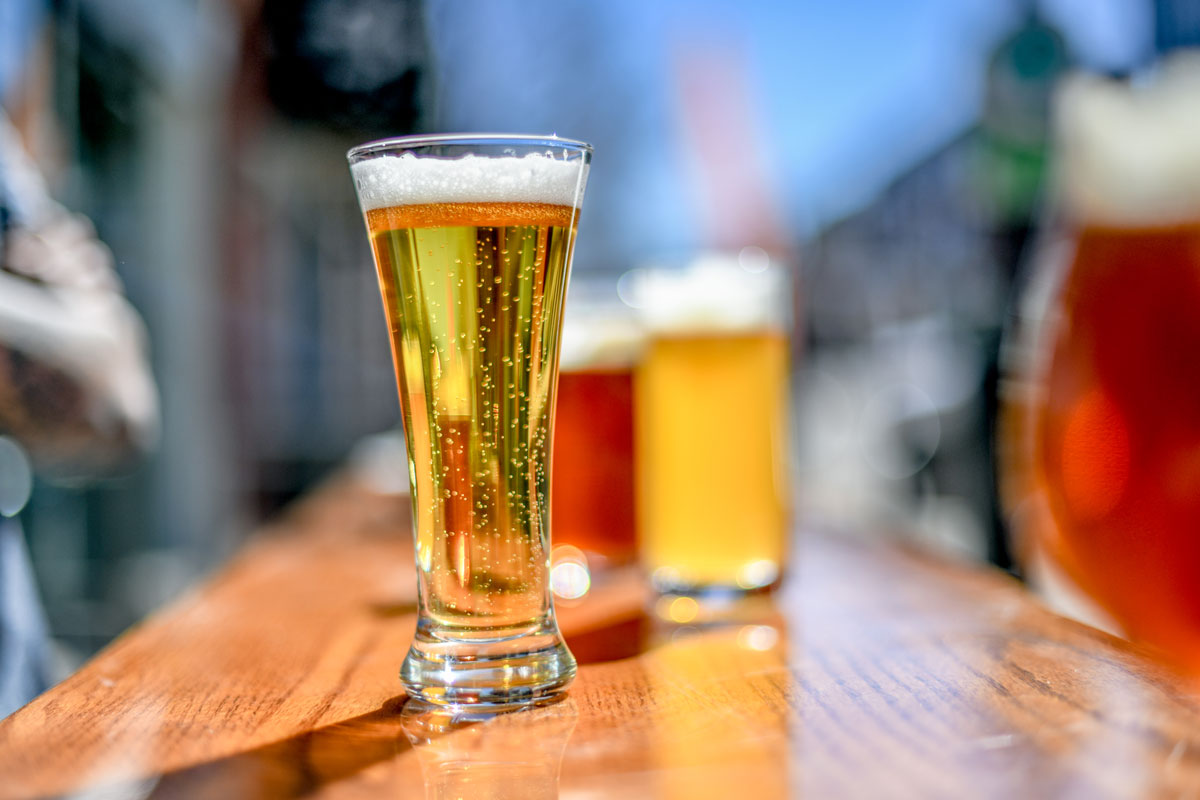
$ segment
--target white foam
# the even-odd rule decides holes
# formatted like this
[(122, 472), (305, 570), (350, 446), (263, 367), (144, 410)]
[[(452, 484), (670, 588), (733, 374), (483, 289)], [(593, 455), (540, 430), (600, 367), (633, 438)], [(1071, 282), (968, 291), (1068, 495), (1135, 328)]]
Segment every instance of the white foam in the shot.
[(676, 334), (752, 331), (772, 329), (786, 330), (790, 311), (790, 300), (787, 277), (781, 267), (751, 271), (742, 266), (735, 255), (711, 253), (702, 256), (684, 269), (653, 269), (634, 273), (630, 294), (646, 328), (650, 333)]
[(1056, 103), (1062, 190), (1068, 212), (1080, 221), (1120, 225), (1158, 225), (1200, 220), (1200, 56), (1193, 54), (1172, 60), (1150, 81), (1132, 86), (1092, 76), (1076, 76), (1066, 81)]
[(568, 161), (538, 153), (521, 156), (490, 157), (470, 155), (455, 159), (423, 157), (406, 153), (399, 155), (385, 155), (354, 163), (351, 169), (363, 211), (401, 205), (464, 202), (524, 202), (574, 206), (584, 187), (588, 167), (578, 159)]
[(564, 371), (628, 367), (635, 362), (644, 344), (645, 334), (630, 308), (622, 311), (580, 311), (569, 302), (564, 318), (560, 352), (560, 368)]

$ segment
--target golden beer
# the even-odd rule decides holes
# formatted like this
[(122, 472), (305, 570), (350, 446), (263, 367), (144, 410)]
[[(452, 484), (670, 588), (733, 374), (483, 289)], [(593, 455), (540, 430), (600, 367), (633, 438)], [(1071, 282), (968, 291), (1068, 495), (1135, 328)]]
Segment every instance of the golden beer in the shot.
[[(383, 156), (354, 168), (378, 273), (398, 381), (411, 481), (420, 605), (417, 635), (401, 675), (410, 691), (432, 701), (507, 702), (529, 698), (564, 686), (574, 674), (574, 661), (559, 638), (547, 587), (549, 463), (561, 322), (583, 165), (544, 157), (426, 158)], [(509, 193), (519, 200), (492, 199)]]
[(781, 570), (789, 512), (786, 453), (787, 339), (782, 331), (764, 331), (732, 333), (703, 333), (656, 337), (650, 342), (638, 371), (636, 394), (643, 564), (662, 588), (722, 587), (752, 589), (773, 583)]
[(470, 633), (537, 623), (544, 609), (548, 478), (546, 473), (557, 346), (569, 248), (574, 226), (572, 208), (546, 204), (424, 204), (369, 211), (367, 220), (391, 332), (415, 492), (417, 562), (425, 585), (429, 611), (440, 624)]

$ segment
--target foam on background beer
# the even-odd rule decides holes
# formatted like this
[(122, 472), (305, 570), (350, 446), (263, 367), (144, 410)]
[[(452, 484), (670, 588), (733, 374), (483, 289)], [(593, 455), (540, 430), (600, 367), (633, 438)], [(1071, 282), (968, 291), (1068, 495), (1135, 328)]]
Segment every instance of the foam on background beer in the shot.
[(1077, 75), (1065, 81), (1056, 105), (1056, 120), (1061, 158), (1059, 178), (1067, 212), (1080, 222), (1121, 227), (1165, 225), (1200, 220), (1200, 54), (1188, 52), (1167, 61), (1156, 74), (1134, 85), (1092, 75)]
[(532, 154), (521, 157), (490, 157), (471, 155), (458, 158), (439, 158), (406, 154), (371, 158), (352, 165), (352, 172), (363, 211), (406, 205), (483, 202), (536, 203), (572, 207), (586, 182), (588, 167), (577, 162), (557, 159), (551, 154)]
[(786, 278), (782, 270), (769, 268), (765, 264), (753, 263), (754, 270), (745, 268), (738, 257), (721, 254), (705, 254), (684, 269), (660, 269), (638, 270), (629, 275), (628, 297), (639, 310), (641, 320), (647, 330), (657, 334), (675, 334), (747, 331), (769, 328), (781, 330), (786, 329), (789, 307)]
[[(599, 369), (629, 368), (637, 359), (644, 342), (645, 335), (640, 324), (628, 310), (588, 307), (569, 298), (563, 328), (560, 356), (560, 371), (572, 371)], [(573, 288), (571, 297), (575, 297)]]

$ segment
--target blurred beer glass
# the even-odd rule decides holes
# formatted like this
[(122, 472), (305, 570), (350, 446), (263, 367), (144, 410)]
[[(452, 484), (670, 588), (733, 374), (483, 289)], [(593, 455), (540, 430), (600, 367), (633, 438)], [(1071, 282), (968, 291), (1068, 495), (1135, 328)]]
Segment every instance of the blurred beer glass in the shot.
[(1200, 60), (1195, 57), (1166, 65), (1150, 82), (1134, 85), (1081, 76), (1068, 81), (1058, 96), (1059, 180), (1055, 226), (1046, 231), (1006, 358), (1001, 442), (1004, 490), (1021, 554), (1032, 578), (1057, 597), (1072, 598), (1081, 614), (1162, 650), (1171, 661), (1200, 671), (1200, 72)]
[[(551, 514), (556, 554), (560, 546), (577, 548), (585, 553), (585, 567), (629, 565), (634, 560), (636, 544), (634, 493), (633, 369), (642, 345), (641, 329), (630, 308), (620, 303), (612, 283), (574, 283), (564, 320), (553, 453)], [(551, 584), (560, 596), (580, 593), (587, 588), (554, 572)]]
[(647, 342), (635, 376), (635, 417), (640, 547), (640, 559), (658, 592), (716, 598), (767, 588), (779, 579), (784, 562), (790, 510), (787, 446), (789, 290), (783, 270), (771, 266), (764, 252), (753, 258), (704, 257), (685, 269), (640, 272), (631, 290), (647, 330)]

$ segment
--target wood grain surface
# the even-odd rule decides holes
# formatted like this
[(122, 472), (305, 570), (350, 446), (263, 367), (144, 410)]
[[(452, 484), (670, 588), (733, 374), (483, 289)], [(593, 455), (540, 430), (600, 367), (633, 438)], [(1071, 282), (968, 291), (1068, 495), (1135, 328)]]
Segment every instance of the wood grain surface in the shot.
[(63, 683), (0, 724), (0, 797), (540, 798), (1169, 797), (1200, 795), (1200, 695), (1121, 641), (1049, 614), (1002, 574), (944, 563), (895, 547), (806, 531), (784, 590), (720, 626), (669, 627), (643, 616), (648, 599), (635, 573), (607, 575), (580, 604), (560, 606), (561, 624), (584, 667), (564, 702), (489, 719), (406, 703), (396, 675), (413, 629), (414, 582), (405, 502), (342, 481), (325, 487), (263, 533), (217, 576), (123, 637)]

